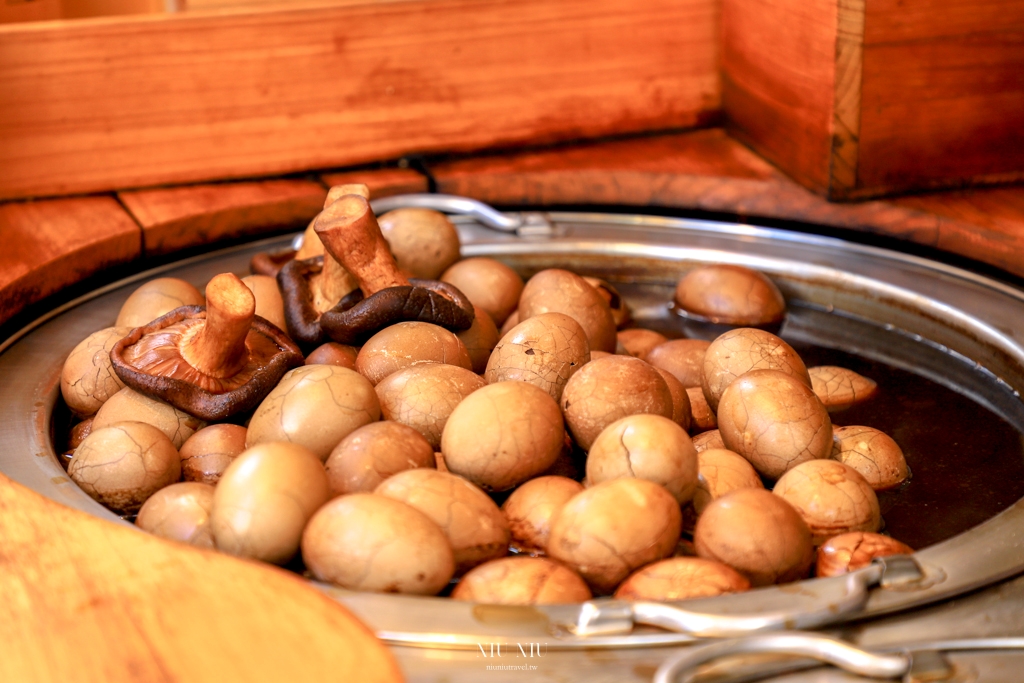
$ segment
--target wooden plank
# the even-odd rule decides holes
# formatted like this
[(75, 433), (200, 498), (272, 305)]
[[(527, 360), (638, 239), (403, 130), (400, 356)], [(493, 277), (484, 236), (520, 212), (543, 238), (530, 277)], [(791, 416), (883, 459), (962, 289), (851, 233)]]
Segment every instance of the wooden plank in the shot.
[(1024, 127), (1024, 4), (1014, 0), (872, 0), (867, 4), (859, 163), (857, 191), (846, 196), (861, 196), (981, 182), (998, 182), (1024, 178), (1024, 146), (1020, 132)]
[(254, 237), (261, 234), (303, 228), (322, 209), (327, 190), (321, 183), (305, 180), (268, 180), (255, 182), (208, 184), (182, 187), (144, 190), (119, 193), (119, 198), (142, 228), (144, 249), (146, 256), (162, 255), (188, 248), (241, 237)]
[(799, 185), (720, 130), (713, 129), (674, 135), (569, 147), (554, 150), (450, 162), (430, 167), (441, 192), (467, 195), (494, 204), (515, 206), (580, 205), (654, 206), (732, 214), (743, 220), (778, 219), (891, 237), (942, 250), (990, 264), (1024, 277), (1024, 186), (960, 193), (947, 193), (845, 204), (833, 203)]
[(832, 199), (865, 198), (930, 188), (1013, 181), (1024, 178), (1024, 149), (1019, 132), (1024, 126), (1024, 4), (1013, 0), (837, 0), (826, 3), (806, 3), (795, 0), (723, 0), (723, 108), (732, 133), (802, 184)]
[(343, 607), (293, 575), (270, 567), (167, 541), (60, 506), (0, 475), (0, 535), (4, 540), (0, 555), (0, 635), (6, 647), (0, 662), (0, 681), (111, 683), (153, 682), (164, 683), (243, 681), (320, 681), (357, 680), (372, 683), (394, 683), (403, 679), (392, 654)]
[(416, 171), (408, 168), (393, 168), (389, 169), (360, 170), (325, 173), (320, 176), (322, 182), (328, 187), (344, 184), (357, 183), (365, 184), (369, 187), (371, 198), (377, 198), (402, 194), (428, 192), (428, 182), (427, 177)]
[(832, 115), (832, 139), (829, 163), (829, 196), (845, 193), (856, 187), (860, 153), (860, 123), (862, 102), (863, 46), (865, 23), (865, 0), (839, 0), (837, 7), (837, 22), (833, 110)]
[(837, 42), (838, 0), (823, 2), (805, 2), (801, 0), (722, 0), (722, 93), (723, 107), (730, 132), (801, 183), (820, 193), (828, 192), (831, 182), (830, 164), (832, 147), (833, 109), (836, 98), (835, 66)]
[(624, 0), (393, 0), (389, 2), (347, 2), (327, 7), (284, 7), (244, 12), (200, 12), (163, 16), (0, 26), (0, 198), (74, 193), (258, 176), (359, 164), (417, 152), (464, 151), (697, 125), (716, 115), (720, 106), (717, 5), (707, 0), (654, 0), (640, 4)]
[(52, 20), (60, 18), (61, 4), (59, 0), (8, 0), (0, 4), (0, 24), (19, 22)]
[(0, 231), (3, 247), (0, 251), (0, 325), (28, 306), (107, 268), (131, 262), (141, 256), (141, 240), (139, 227), (112, 197), (102, 196), (0, 204)]

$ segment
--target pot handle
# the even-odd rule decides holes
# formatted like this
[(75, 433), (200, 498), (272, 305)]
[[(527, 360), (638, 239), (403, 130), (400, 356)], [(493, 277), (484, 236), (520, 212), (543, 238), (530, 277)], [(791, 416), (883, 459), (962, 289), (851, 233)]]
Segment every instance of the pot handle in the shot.
[(910, 672), (913, 664), (913, 657), (907, 653), (879, 654), (858, 648), (841, 640), (820, 634), (808, 633), (777, 633), (750, 636), (739, 639), (727, 640), (691, 647), (665, 661), (656, 672), (652, 683), (691, 683), (698, 667), (726, 656), (769, 653), (809, 658), (818, 662), (831, 664), (851, 673), (874, 678), (890, 679), (903, 676)]
[(699, 638), (733, 638), (757, 632), (788, 629), (814, 629), (846, 619), (861, 609), (867, 601), (871, 587), (878, 585), (888, 586), (920, 579), (923, 574), (911, 556), (891, 556), (875, 559), (871, 565), (847, 575), (839, 590), (819, 595), (809, 605), (797, 600), (795, 608), (744, 614), (714, 614), (697, 612), (676, 605), (644, 601), (591, 601), (582, 604), (576, 623), (567, 627), (573, 634), (584, 637), (628, 634), (637, 625), (653, 626)]
[(473, 199), (454, 195), (421, 193), (390, 196), (370, 201), (375, 214), (379, 215), (385, 212), (401, 208), (426, 208), (449, 214), (468, 216), (474, 219), (486, 227), (496, 231), (516, 234), (520, 236), (549, 236), (553, 230), (552, 226), (546, 215), (540, 212), (525, 212), (503, 213), (484, 203)]

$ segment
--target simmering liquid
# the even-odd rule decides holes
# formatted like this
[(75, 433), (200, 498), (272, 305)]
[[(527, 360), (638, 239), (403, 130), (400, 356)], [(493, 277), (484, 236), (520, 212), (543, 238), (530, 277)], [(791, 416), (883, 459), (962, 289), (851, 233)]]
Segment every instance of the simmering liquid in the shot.
[(837, 365), (851, 369), (878, 382), (879, 392), (866, 402), (830, 416), (836, 426), (863, 425), (874, 427), (891, 436), (902, 449), (913, 476), (900, 490), (879, 493), (885, 533), (917, 550), (959, 534), (999, 513), (1024, 496), (1024, 445), (1021, 434), (999, 416), (965, 396), (919, 375), (837, 350), (794, 343), (795, 347), (807, 365)]

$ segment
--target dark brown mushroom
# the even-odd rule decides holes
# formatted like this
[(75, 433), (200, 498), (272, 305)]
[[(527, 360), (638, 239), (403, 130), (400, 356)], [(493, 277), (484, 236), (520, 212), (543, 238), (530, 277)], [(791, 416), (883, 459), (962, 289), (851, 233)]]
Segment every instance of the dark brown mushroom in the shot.
[(303, 356), (297, 346), (277, 327), (255, 314), (255, 300), (250, 290), (233, 274), (221, 274), (212, 279), (207, 287), (207, 307), (189, 306), (178, 308), (146, 325), (136, 328), (114, 346), (110, 353), (113, 369), (125, 384), (145, 394), (160, 398), (181, 410), (206, 420), (220, 420), (255, 407), (289, 369), (303, 364)]
[(321, 324), (322, 315), (336, 306), (350, 293), (357, 291), (355, 279), (329, 253), (308, 259), (296, 259), (285, 264), (277, 276), (278, 284), (282, 294), (286, 322), (289, 334), (299, 344), (311, 347), (321, 345), (329, 339)]
[(346, 344), (358, 343), (384, 327), (400, 322), (413, 321), (433, 323), (451, 330), (463, 330), (469, 328), (475, 318), (472, 304), (458, 289), (446, 283), (429, 280), (408, 280), (400, 273), (367, 200), (360, 195), (350, 194), (340, 198), (325, 209), (316, 220), (315, 230), (324, 244), (327, 255), (333, 256), (359, 280), (360, 289), (349, 294), (333, 309), (321, 315), (320, 326), (333, 341)]
[(261, 252), (252, 257), (250, 264), (250, 271), (255, 275), (263, 275), (271, 277), (276, 277), (284, 265), (292, 261), (296, 256), (297, 252), (293, 249), (289, 248), (270, 252)]

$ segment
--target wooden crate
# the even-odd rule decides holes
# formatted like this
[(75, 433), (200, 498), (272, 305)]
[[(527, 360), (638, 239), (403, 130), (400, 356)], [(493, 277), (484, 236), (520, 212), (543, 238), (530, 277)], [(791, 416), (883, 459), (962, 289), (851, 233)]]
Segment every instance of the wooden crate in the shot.
[(708, 0), (654, 0), (640, 4), (624, 0), (340, 0), (327, 6), (289, 4), (264, 9), (200, 11), (149, 17), (125, 17), (0, 25), (0, 199), (82, 193), (331, 168), (418, 153), (452, 152), (692, 127), (711, 118), (721, 109), (717, 71), (717, 4)]
[(722, 0), (723, 44), (723, 101), (730, 131), (806, 186), (833, 199), (861, 198), (933, 188), (1024, 179), (1024, 4), (1016, 0), (831, 0), (811, 3), (800, 0)]

